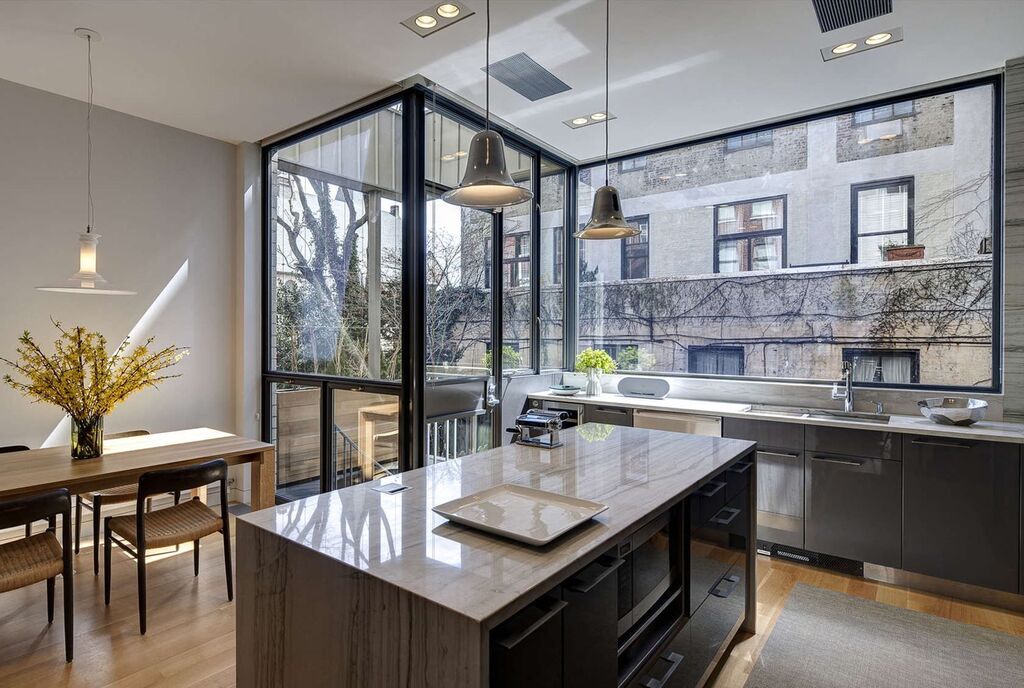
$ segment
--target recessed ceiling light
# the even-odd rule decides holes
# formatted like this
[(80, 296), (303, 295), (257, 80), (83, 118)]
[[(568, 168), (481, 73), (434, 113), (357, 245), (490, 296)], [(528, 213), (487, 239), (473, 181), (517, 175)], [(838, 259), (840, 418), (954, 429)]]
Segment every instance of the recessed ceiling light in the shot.
[(888, 32), (880, 32), (865, 39), (865, 43), (868, 45), (879, 45), (888, 41), (892, 38), (892, 34)]
[(457, 5), (450, 3), (446, 3), (439, 5), (436, 9), (436, 13), (441, 17), (450, 19), (456, 17), (460, 13), (460, 9)]
[(473, 11), (467, 7), (461, 1), (445, 2), (438, 4), (435, 0), (434, 4), (404, 20), (400, 23), (408, 28), (421, 37), (426, 37), (473, 15)]
[(607, 115), (603, 112), (597, 112), (590, 115), (590, 119), (597, 121), (602, 121), (606, 119)]
[(848, 42), (836, 46), (831, 49), (831, 52), (836, 55), (839, 55), (847, 53), (856, 49), (858, 44), (854, 42)]
[(851, 38), (837, 45), (820, 48), (821, 57), (826, 61), (857, 54), (865, 51), (898, 43), (904, 39), (902, 27), (895, 27), (884, 31), (879, 31), (867, 36), (858, 38)]
[(605, 121), (616, 119), (615, 115), (612, 113), (600, 112), (576, 117), (564, 120), (563, 121), (564, 124), (572, 129), (576, 129), (601, 123)]
[(585, 117), (579, 117), (571, 120), (572, 124), (579, 126), (587, 124), (589, 120)]

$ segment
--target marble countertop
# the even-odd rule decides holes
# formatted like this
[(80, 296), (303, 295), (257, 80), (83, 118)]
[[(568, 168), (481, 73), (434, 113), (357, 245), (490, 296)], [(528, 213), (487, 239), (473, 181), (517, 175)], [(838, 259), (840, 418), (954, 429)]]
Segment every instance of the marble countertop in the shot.
[(573, 397), (560, 396), (549, 392), (530, 393), (529, 398), (564, 402), (627, 407), (638, 409), (691, 413), (727, 417), (745, 418), (815, 425), (884, 431), (945, 437), (1024, 444), (1024, 424), (995, 421), (981, 421), (969, 427), (947, 426), (934, 423), (923, 416), (891, 415), (888, 424), (835, 418), (807, 417), (761, 411), (752, 411), (750, 404), (704, 401), (692, 399), (676, 398), (653, 399), (629, 397), (618, 394), (603, 394), (592, 396), (577, 395)]
[[(605, 552), (641, 522), (679, 500), (710, 476), (718, 473), (755, 445), (749, 441), (705, 437), (652, 430), (589, 424), (561, 433), (565, 446), (552, 450), (512, 445), (263, 510), (239, 518), (246, 522), (455, 611), (487, 626), (495, 625), (517, 609), (520, 599), (539, 595)], [(430, 510), (435, 505), (503, 483), (513, 483), (601, 502), (610, 507), (590, 522), (544, 547), (528, 546), (453, 524)], [(389, 495), (370, 489), (381, 482), (406, 484), (410, 489)]]

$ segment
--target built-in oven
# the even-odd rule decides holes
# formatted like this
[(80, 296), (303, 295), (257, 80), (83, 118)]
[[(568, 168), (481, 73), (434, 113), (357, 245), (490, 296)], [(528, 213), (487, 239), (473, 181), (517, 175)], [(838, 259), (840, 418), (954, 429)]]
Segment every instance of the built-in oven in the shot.
[(678, 549), (678, 535), (673, 534), (673, 523), (670, 512), (666, 512), (636, 532), (618, 545), (617, 556), (625, 562), (618, 568), (618, 631), (620, 638), (644, 619), (672, 590), (675, 571), (679, 565)]

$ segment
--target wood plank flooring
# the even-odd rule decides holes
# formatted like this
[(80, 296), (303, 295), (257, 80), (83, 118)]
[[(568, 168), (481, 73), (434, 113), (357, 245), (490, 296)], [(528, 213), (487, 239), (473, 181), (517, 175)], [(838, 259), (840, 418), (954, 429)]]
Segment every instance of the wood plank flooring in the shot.
[[(71, 665), (64, 663), (63, 634), (59, 612), (52, 627), (46, 624), (44, 584), (0, 595), (0, 687), (40, 688), (54, 686), (137, 688), (151, 686), (189, 687), (234, 687), (234, 605), (226, 600), (222, 551), (219, 539), (213, 535), (202, 542), (200, 577), (193, 578), (191, 546), (182, 546), (179, 551), (167, 550), (148, 565), (150, 587), (149, 630), (146, 636), (139, 636), (134, 561), (115, 550), (111, 606), (103, 605), (102, 576), (92, 576), (91, 543), (83, 542), (81, 553), (76, 558), (76, 659)], [(742, 688), (795, 583), (801, 582), (1024, 637), (1024, 615), (789, 563), (758, 558), (758, 635), (739, 638), (711, 685), (715, 688)], [(58, 582), (57, 605), (61, 604), (61, 586)]]

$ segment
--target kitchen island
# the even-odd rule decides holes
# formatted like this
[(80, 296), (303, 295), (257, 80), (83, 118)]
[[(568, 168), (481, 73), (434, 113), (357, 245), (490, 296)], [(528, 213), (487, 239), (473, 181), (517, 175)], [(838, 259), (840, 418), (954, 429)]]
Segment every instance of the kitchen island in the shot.
[[(517, 685), (602, 686), (638, 685), (644, 677), (678, 675), (669, 685), (698, 685), (708, 674), (737, 629), (754, 632), (754, 508), (756, 472), (753, 442), (588, 423), (561, 435), (565, 446), (550, 450), (513, 445), (385, 478), (409, 488), (391, 495), (374, 490), (375, 481), (267, 509), (238, 519), (237, 677), (239, 686), (484, 686)], [(609, 508), (588, 523), (543, 547), (529, 546), (453, 524), (432, 512), (431, 507), (506, 482), (605, 503)]]

